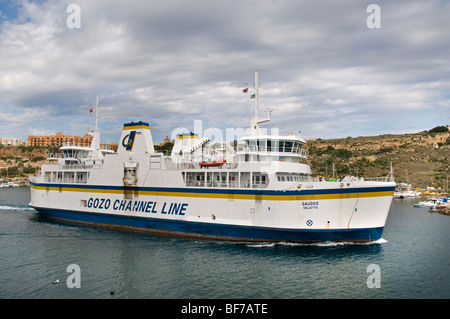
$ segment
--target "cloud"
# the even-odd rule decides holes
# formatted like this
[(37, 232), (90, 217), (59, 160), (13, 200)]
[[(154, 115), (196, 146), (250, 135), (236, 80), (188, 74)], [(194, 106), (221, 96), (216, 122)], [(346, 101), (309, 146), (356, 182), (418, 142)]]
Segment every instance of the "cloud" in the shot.
[[(289, 131), (301, 130), (306, 136), (326, 138), (408, 132), (443, 125), (442, 119), (450, 117), (448, 88), (450, 42), (449, 3), (438, 1), (378, 1), (381, 11), (381, 29), (369, 29), (366, 24), (368, 3), (349, 1), (301, 1), (245, 0), (238, 3), (197, 0), (186, 2), (174, 0), (162, 1), (76, 1), (81, 10), (81, 28), (68, 28), (66, 22), (69, 15), (66, 1), (29, 2), (21, 0), (0, 8), (0, 106), (2, 110), (0, 136), (14, 135), (24, 140), (35, 131), (60, 131), (82, 135), (93, 119), (88, 115), (98, 93), (101, 105), (109, 109), (102, 113), (100, 126), (112, 139), (118, 138), (122, 122), (141, 120), (150, 122), (156, 141), (161, 140), (177, 127), (193, 127), (193, 120), (204, 119), (204, 127), (246, 127), (253, 110), (252, 101), (242, 91), (246, 83), (253, 85), (253, 69), (260, 69), (260, 112), (267, 107), (273, 108), (273, 121)], [(440, 112), (436, 117), (430, 110)]]

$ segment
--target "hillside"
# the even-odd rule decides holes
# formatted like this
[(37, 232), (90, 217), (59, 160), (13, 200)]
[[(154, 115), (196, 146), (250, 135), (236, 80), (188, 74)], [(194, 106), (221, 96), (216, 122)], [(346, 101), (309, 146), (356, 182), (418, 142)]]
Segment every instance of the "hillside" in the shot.
[[(392, 163), (396, 182), (405, 182), (408, 174), (408, 182), (414, 186), (423, 187), (429, 186), (442, 187), (446, 182), (449, 173), (450, 145), (450, 131), (441, 132), (435, 129), (429, 131), (412, 134), (390, 135), (324, 140), (309, 140), (307, 146), (309, 153), (308, 164), (312, 166), (312, 171), (315, 176), (332, 176), (333, 170), (333, 160), (335, 169), (335, 177), (350, 175), (368, 177), (379, 177), (388, 175), (391, 161)], [(48, 154), (59, 150), (54, 148), (23, 146), (14, 147), (8, 146), (0, 146), (0, 179), (6, 177), (6, 167), (8, 167), (9, 177), (14, 179), (25, 178), (33, 174), (42, 164), (47, 163), (46, 158)]]
[(389, 172), (391, 162), (394, 169), (394, 175), (396, 183), (409, 181), (413, 186), (424, 187), (429, 186), (440, 187), (444, 185), (449, 174), (450, 146), (450, 132), (430, 132), (422, 132), (413, 134), (387, 135), (327, 140), (308, 140), (309, 157), (308, 162), (312, 168), (313, 174), (325, 176), (327, 169), (328, 177), (332, 175), (333, 159), (335, 164), (335, 176), (341, 176), (350, 175), (368, 177), (386, 176)]
[(11, 179), (15, 180), (28, 178), (28, 176), (35, 174), (41, 165), (48, 162), (46, 159), (48, 154), (54, 151), (58, 151), (58, 148), (29, 146), (4, 146), (0, 145), (0, 179), (5, 179), (7, 175)]

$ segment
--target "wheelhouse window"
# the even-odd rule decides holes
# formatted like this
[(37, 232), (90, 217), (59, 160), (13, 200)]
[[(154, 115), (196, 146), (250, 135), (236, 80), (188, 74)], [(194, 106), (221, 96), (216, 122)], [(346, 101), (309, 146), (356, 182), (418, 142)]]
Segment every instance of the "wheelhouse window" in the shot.
[(70, 149), (66, 149), (68, 150), (63, 150), (64, 157), (67, 158), (72, 158), (74, 157), (73, 152), (75, 150)]
[(278, 152), (284, 152), (285, 141), (281, 140), (280, 139), (278, 146)]
[(257, 140), (258, 151), (263, 152), (267, 151), (266, 150), (266, 140)]
[(88, 156), (88, 151), (86, 150), (68, 149), (63, 150), (63, 152), (64, 158), (87, 158)]
[(291, 141), (285, 141), (285, 150), (283, 151), (288, 152), (292, 152), (292, 150), (293, 142)]
[(249, 150), (251, 152), (256, 152), (257, 150), (257, 145), (255, 140), (250, 140), (249, 142), (248, 140)]

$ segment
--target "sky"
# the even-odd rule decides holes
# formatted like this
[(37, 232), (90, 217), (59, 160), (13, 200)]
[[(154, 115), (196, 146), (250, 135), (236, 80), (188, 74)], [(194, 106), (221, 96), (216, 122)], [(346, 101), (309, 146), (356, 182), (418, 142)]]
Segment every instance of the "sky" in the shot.
[[(31, 135), (52, 135), (57, 132), (82, 136), (95, 122), (89, 111), (94, 106), (98, 94), (100, 109), (99, 126), (103, 141), (118, 143), (123, 123), (141, 120), (150, 124), (154, 142), (159, 143), (178, 128), (193, 130), (195, 121), (202, 121), (201, 129), (216, 128), (224, 131), (228, 128), (247, 128), (254, 108), (250, 94), (243, 94), (243, 88), (254, 86), (254, 70), (259, 70), (259, 113), (264, 118), (267, 107), (272, 109), (272, 119), (267, 128), (277, 125), (283, 131), (301, 131), (304, 138), (338, 138), (419, 132), (450, 123), (450, 1), (425, 0), (369, 1), (240, 0), (234, 1), (188, 0), (141, 1), (87, 0), (52, 1), (0, 0), (0, 137), (17, 137), (24, 141)], [(379, 10), (368, 10), (369, 4), (376, 4)]]

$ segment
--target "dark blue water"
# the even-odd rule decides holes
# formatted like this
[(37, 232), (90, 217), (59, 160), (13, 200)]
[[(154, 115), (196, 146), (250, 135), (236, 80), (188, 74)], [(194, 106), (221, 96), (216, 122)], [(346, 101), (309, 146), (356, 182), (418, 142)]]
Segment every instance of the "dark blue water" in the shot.
[[(200, 298), (277, 298), (450, 298), (450, 216), (428, 213), (426, 209), (413, 208), (412, 204), (420, 200), (394, 200), (383, 236), (383, 240), (370, 244), (335, 244), (305, 245), (281, 243), (275, 244), (259, 244), (235, 243), (187, 239), (107, 230), (64, 224), (41, 219), (33, 209), (27, 207), (30, 197), (28, 188), (0, 189), (0, 298), (96, 298), (100, 299), (129, 298), (195, 299)], [(67, 272), (67, 267), (72, 264), (79, 265), (79, 288), (68, 288), (66, 281), (73, 272)], [(372, 273), (366, 269), (373, 264), (379, 265), (379, 288), (369, 288), (366, 281)]]

